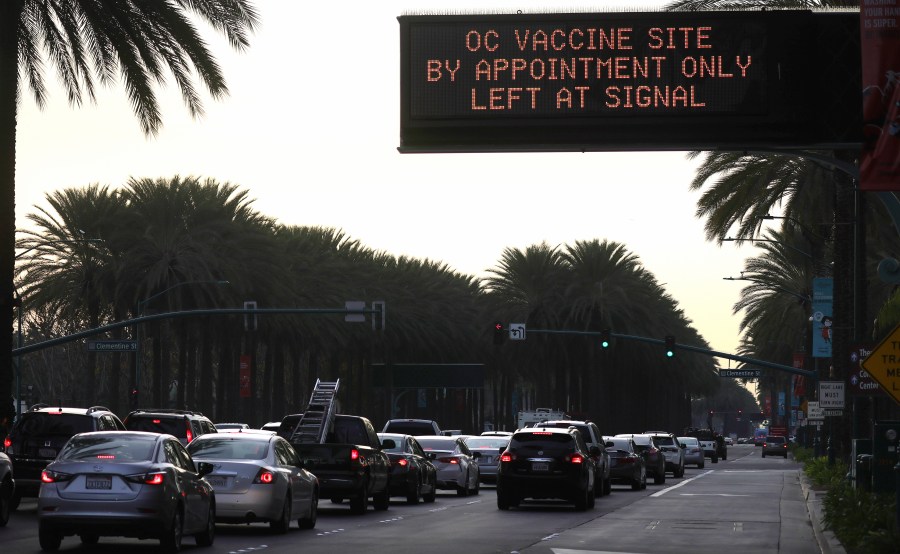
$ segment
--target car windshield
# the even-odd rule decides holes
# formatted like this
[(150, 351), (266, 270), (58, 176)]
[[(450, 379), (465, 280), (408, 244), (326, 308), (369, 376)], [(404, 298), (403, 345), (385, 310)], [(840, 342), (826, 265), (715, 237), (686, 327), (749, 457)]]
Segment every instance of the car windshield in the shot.
[(183, 418), (143, 416), (129, 418), (126, 422), (126, 429), (133, 431), (142, 431), (165, 434), (169, 434), (179, 438), (186, 438), (187, 424)]
[(150, 459), (157, 439), (151, 436), (130, 436), (122, 434), (118, 436), (89, 434), (76, 435), (76, 436), (69, 440), (59, 455), (58, 460), (74, 461), (81, 460), (104, 460), (112, 462), (124, 462), (145, 461)]
[(79, 433), (93, 431), (92, 417), (86, 415), (68, 414), (53, 412), (25, 414), (21, 423), (19, 430), (30, 435), (50, 435), (71, 436)]
[(258, 460), (266, 458), (269, 446), (268, 440), (258, 440), (243, 438), (239, 439), (228, 435), (221, 437), (214, 435), (208, 435), (209, 439), (203, 437), (190, 443), (187, 448), (192, 457), (203, 459), (230, 460)]

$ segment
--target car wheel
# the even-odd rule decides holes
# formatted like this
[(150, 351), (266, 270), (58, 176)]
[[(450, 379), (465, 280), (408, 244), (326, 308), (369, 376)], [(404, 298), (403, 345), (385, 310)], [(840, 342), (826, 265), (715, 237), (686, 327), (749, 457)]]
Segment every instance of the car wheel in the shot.
[(163, 530), (163, 535), (160, 539), (160, 545), (162, 550), (166, 552), (177, 552), (181, 550), (183, 534), (183, 521), (179, 507), (173, 516), (172, 520), (167, 528)]
[(641, 484), (640, 488), (643, 490), (644, 489), (646, 489), (647, 485), (646, 473), (645, 471), (642, 475), (641, 480)]
[(718, 457), (716, 456), (712, 456), (711, 460), (713, 464), (718, 463)]
[(697, 465), (698, 468), (701, 469), (705, 468), (705, 461), (706, 460), (702, 461), (698, 464)]
[(368, 508), (368, 494), (367, 496), (368, 485), (364, 482), (361, 488), (360, 488), (358, 496), (350, 499), (350, 512), (357, 515), (365, 514)]
[(596, 504), (596, 491), (592, 491), (588, 493), (587, 505), (587, 509), (594, 509), (594, 508)]
[(472, 492), (473, 495), (479, 495), (480, 491), (480, 479), (476, 479), (474, 488)]
[(589, 497), (593, 498), (593, 492), (590, 490), (585, 490), (576, 498), (574, 503), (576, 511), (586, 511), (588, 507), (589, 501)]
[(380, 493), (373, 495), (373, 505), (375, 510), (382, 511), (388, 510), (390, 503), (390, 491), (386, 483), (384, 490)]
[(654, 484), (664, 484), (666, 479), (665, 472), (663, 471), (658, 471), (654, 476)]
[(281, 513), (278, 519), (270, 522), (270, 528), (274, 533), (283, 534), (288, 531), (292, 517), (291, 511), (292, 501), (290, 494), (287, 494), (284, 500)]
[(197, 546), (206, 547), (212, 546), (215, 538), (215, 505), (211, 502), (208, 510), (207, 523), (205, 530), (195, 535), (194, 536)]
[(315, 527), (317, 519), (318, 496), (316, 491), (312, 496), (308, 513), (306, 516), (298, 519), (298, 527), (301, 529), (311, 529)]
[(469, 496), (469, 489), (468, 485), (469, 479), (468, 473), (465, 478), (464, 483), (462, 486), (457, 485), (457, 495), (462, 497)]
[(414, 481), (407, 492), (407, 503), (413, 505), (418, 504), (421, 493), (421, 485), (417, 475)]
[(44, 529), (42, 525), (39, 531), (39, 543), (42, 551), (49, 552), (56, 552), (60, 547), (62, 539), (62, 535)]
[(727, 453), (726, 453), (721, 456), (722, 461), (723, 460), (727, 460)]
[(427, 503), (433, 503), (436, 498), (436, 478), (432, 478), (430, 485), (430, 492), (426, 494), (423, 494), (423, 501)]
[(498, 490), (497, 493), (497, 506), (499, 510), (508, 510), (510, 507), (510, 503), (508, 497), (503, 492)]
[(783, 455), (784, 459), (787, 459), (788, 455), (787, 457), (787, 453), (786, 451)]
[(679, 466), (676, 477), (680, 478), (684, 476), (685, 471), (685, 467), (683, 463), (683, 461)]
[(2, 490), (0, 490), (0, 527), (6, 526), (9, 520), (11, 509), (11, 498), (13, 494), (13, 484), (8, 481), (2, 484)]
[(766, 457), (766, 453), (763, 451), (761, 455), (762, 458), (765, 458)]

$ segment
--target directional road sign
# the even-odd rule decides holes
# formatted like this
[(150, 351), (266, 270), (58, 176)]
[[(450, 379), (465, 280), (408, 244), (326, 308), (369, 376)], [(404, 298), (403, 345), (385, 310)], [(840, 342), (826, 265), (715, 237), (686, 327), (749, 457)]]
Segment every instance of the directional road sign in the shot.
[(526, 340), (526, 324), (522, 323), (510, 323), (509, 328), (509, 334), (510, 340)]
[(819, 404), (822, 409), (843, 409), (845, 406), (845, 383), (842, 381), (819, 381)]
[(820, 421), (824, 420), (825, 415), (824, 410), (820, 407), (819, 402), (811, 401), (807, 402), (808, 416), (807, 420), (814, 421)]
[(868, 373), (895, 402), (900, 403), (900, 325), (898, 325), (872, 352), (861, 364)]

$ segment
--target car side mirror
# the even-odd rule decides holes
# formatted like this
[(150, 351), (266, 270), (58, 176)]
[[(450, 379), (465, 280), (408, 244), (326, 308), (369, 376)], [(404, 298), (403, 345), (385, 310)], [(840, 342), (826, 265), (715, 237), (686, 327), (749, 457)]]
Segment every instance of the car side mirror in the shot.
[(197, 468), (197, 472), (200, 477), (202, 477), (213, 472), (215, 467), (214, 464), (207, 462), (196, 462), (195, 464)]
[(382, 449), (392, 449), (396, 448), (396, 442), (392, 439), (385, 439), (381, 441), (381, 445)]
[(605, 443), (605, 447), (607, 448), (611, 448), (615, 446), (615, 443), (612, 441), (608, 441)]
[(594, 445), (593, 445), (589, 448), (589, 452), (592, 457), (598, 457), (602, 455), (602, 451), (598, 446)]

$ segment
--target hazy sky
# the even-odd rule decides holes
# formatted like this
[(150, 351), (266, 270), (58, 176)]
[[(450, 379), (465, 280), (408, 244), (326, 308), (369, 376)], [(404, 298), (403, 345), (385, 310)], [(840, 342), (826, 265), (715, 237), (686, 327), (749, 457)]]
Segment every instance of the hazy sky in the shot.
[[(682, 153), (399, 154), (399, 14), (465, 12), (553, 11), (553, 3), (524, 1), (492, 3), (385, 1), (341, 5), (275, 0), (256, 0), (262, 21), (247, 52), (235, 54), (219, 37), (208, 34), (232, 94), (220, 102), (204, 95), (205, 117), (192, 121), (174, 84), (159, 89), (164, 125), (157, 138), (144, 137), (122, 87), (100, 91), (97, 104), (71, 108), (61, 90), (54, 90), (45, 109), (39, 111), (27, 90), (19, 108), (17, 143), (17, 225), (25, 226), (25, 215), (51, 191), (96, 183), (120, 187), (131, 177), (164, 178), (193, 175), (231, 182), (248, 191), (257, 210), (286, 224), (336, 227), (371, 248), (393, 254), (440, 261), (463, 273), (480, 275), (496, 265), (506, 247), (523, 248), (545, 241), (552, 246), (603, 238), (625, 244), (676, 300), (714, 350), (736, 351), (739, 319), (731, 313), (743, 283), (721, 279), (738, 274), (754, 247), (717, 246), (704, 240), (703, 222), (695, 217), (697, 193), (687, 190), (696, 164)], [(665, 3), (651, 0), (626, 3), (629, 11), (652, 10)], [(616, 11), (620, 4), (597, 2), (581, 11)]]

